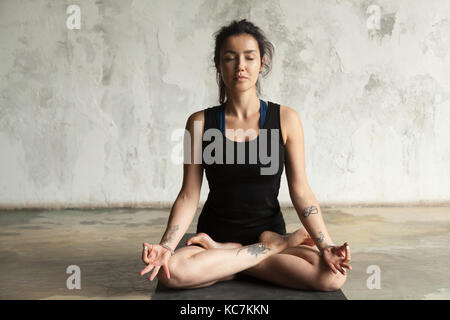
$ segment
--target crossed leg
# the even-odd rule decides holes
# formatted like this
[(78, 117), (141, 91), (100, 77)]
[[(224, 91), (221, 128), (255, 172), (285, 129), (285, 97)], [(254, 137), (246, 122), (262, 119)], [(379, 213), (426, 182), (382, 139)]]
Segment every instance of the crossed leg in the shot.
[[(318, 254), (318, 250), (306, 245), (300, 244), (307, 242), (308, 235), (305, 229), (300, 229), (290, 236), (281, 236), (272, 232), (262, 233), (272, 239), (282, 240), (283, 246), (274, 246), (278, 249), (265, 256), (265, 250), (261, 250), (261, 243), (243, 247), (238, 243), (217, 243), (204, 233), (198, 234), (190, 239), (191, 243), (199, 244), (203, 247), (189, 246), (178, 249), (175, 254), (169, 261), (169, 267), (172, 278), (168, 280), (161, 268), (157, 278), (167, 286), (177, 288), (197, 288), (209, 286), (217, 282), (230, 280), (234, 279), (237, 273), (243, 273), (281, 286), (306, 290), (334, 291), (340, 288), (345, 281), (345, 276), (339, 273), (335, 275), (324, 263)], [(238, 258), (239, 252), (247, 250), (247, 255), (243, 254)]]
[(346, 280), (346, 276), (340, 273), (334, 274), (331, 270), (320, 257), (318, 249), (305, 245), (289, 248), (278, 254), (269, 257), (257, 265), (242, 272), (243, 273), (280, 286), (302, 290), (333, 291), (340, 289)]
[[(288, 236), (282, 236), (270, 231), (264, 231), (259, 238), (259, 242), (248, 246), (244, 246), (232, 243), (220, 244), (213, 241), (210, 237), (205, 234), (199, 234), (197, 238), (202, 238), (196, 240), (198, 244), (206, 246), (204, 247), (185, 247), (178, 249), (168, 262), (168, 266), (170, 273), (170, 279), (168, 279), (161, 268), (158, 273), (158, 279), (165, 285), (169, 287), (180, 288), (196, 288), (210, 285), (216, 282), (233, 279), (237, 273), (253, 267), (268, 257), (278, 253), (303, 241), (304, 235), (302, 232), (296, 232)], [(209, 239), (208, 244), (201, 240)]]

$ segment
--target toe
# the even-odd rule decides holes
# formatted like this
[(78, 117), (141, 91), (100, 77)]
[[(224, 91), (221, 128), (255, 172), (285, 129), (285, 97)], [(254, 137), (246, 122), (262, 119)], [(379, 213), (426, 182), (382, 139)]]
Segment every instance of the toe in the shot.
[(196, 236), (192, 236), (194, 237), (189, 238), (186, 243), (188, 245), (192, 244), (193, 243), (198, 243), (198, 237)]

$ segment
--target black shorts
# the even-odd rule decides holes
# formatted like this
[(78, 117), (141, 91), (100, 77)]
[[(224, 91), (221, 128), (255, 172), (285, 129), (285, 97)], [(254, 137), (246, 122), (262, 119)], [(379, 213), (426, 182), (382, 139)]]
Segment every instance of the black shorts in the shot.
[(222, 243), (229, 242), (241, 243), (244, 246), (258, 243), (260, 234), (266, 230), (275, 232), (282, 235), (286, 235), (286, 226), (282, 215), (280, 215), (263, 224), (258, 225), (254, 227), (246, 227), (245, 225), (241, 225), (229, 223), (225, 223), (222, 221), (215, 221), (211, 218), (199, 219), (197, 227), (197, 233), (203, 232), (209, 235), (214, 241)]

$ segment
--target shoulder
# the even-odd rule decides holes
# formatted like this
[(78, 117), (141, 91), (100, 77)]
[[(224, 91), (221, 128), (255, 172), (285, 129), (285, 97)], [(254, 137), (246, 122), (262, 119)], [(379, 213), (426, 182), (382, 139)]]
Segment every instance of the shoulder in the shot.
[(199, 111), (197, 111), (193, 113), (189, 116), (187, 121), (189, 122), (200, 121), (204, 122), (204, 115), (205, 109)]
[(293, 133), (302, 133), (302, 125), (301, 121), (300, 116), (297, 111), (293, 108), (285, 105), (280, 105), (280, 123), (284, 142), (286, 143), (290, 136), (293, 136)]
[(208, 107), (193, 113), (189, 116), (187, 121), (187, 125), (193, 125), (193, 123), (197, 122), (201, 122), (203, 128), (205, 124), (205, 122), (207, 123), (212, 121), (212, 118), (216, 116), (218, 111), (220, 107), (220, 105), (209, 107)]
[(205, 113), (205, 109), (203, 109), (195, 112), (189, 115), (189, 116), (186, 123), (186, 129), (190, 130), (194, 128), (194, 125), (197, 121), (197, 123), (201, 123), (202, 129), (204, 125)]
[(280, 105), (280, 117), (284, 117), (282, 118), (287, 119), (290, 117), (298, 117), (298, 114), (296, 110), (288, 106), (284, 105)]

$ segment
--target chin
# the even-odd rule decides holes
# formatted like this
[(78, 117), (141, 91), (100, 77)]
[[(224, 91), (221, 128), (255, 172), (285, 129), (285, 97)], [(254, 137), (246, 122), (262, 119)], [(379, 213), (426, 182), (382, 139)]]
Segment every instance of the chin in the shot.
[(233, 86), (232, 90), (238, 92), (244, 92), (252, 88), (252, 86), (244, 86), (236, 85), (238, 86)]
[(248, 81), (242, 82), (235, 82), (237, 81), (233, 82), (232, 86), (238, 88), (250, 88), (256, 85), (256, 83), (252, 83)]

